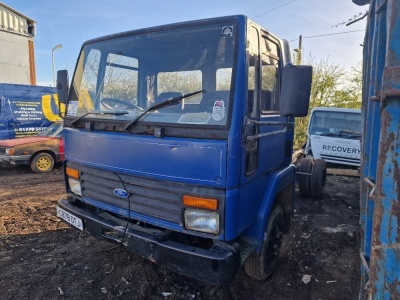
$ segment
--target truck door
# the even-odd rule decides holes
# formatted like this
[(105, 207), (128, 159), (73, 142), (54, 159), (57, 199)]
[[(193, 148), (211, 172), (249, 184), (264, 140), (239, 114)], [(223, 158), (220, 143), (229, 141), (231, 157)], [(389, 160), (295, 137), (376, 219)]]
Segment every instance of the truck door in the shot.
[(291, 157), (292, 144), (288, 145), (284, 124), (288, 121), (286, 117), (281, 117), (279, 111), (279, 102), (281, 82), (280, 81), (281, 75), (280, 48), (279, 43), (266, 33), (261, 35), (260, 43), (261, 55), (261, 61), (260, 76), (261, 78), (260, 91), (258, 92), (260, 112), (259, 162), (259, 170), (260, 174), (269, 174), (280, 169), (284, 166), (285, 156)]
[(245, 148), (243, 159), (244, 170), (241, 175), (240, 204), (239, 228), (244, 228), (256, 219), (259, 207), (264, 194), (271, 173), (280, 169), (284, 164), (286, 141), (286, 134), (283, 130), (283, 125), (271, 125), (286, 120), (279, 115), (280, 73), (281, 68), (280, 61), (280, 48), (279, 43), (265, 33), (260, 33), (257, 27), (250, 27), (248, 35), (248, 87), (246, 104), (247, 110), (243, 141)]

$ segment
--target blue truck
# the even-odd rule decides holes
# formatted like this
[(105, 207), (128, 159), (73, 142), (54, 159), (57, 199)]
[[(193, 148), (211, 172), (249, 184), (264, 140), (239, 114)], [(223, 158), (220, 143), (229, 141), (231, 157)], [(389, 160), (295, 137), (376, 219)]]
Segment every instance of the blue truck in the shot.
[[(0, 83), (0, 140), (4, 140), (31, 136), (36, 135), (56, 121), (61, 121), (59, 105), (57, 95), (57, 89), (53, 87), (38, 86), (14, 84), (8, 84)], [(62, 103), (61, 110), (64, 108)]]
[(247, 273), (256, 280), (264, 280), (271, 274), (276, 264), (283, 235), (289, 232), (291, 216), (293, 211), (296, 167), (291, 162), (295, 117), (307, 116), (312, 76), (312, 67), (292, 65), (288, 42), (277, 37), (245, 16), (239, 15), (179, 23), (136, 30), (93, 39), (83, 44), (70, 87), (67, 72), (61, 69), (56, 77), (59, 100), (68, 106), (64, 120), (65, 154), (64, 168), (67, 196), (58, 202), (57, 215), (66, 222), (99, 238), (122, 245), (144, 257), (173, 271), (207, 282), (222, 284), (232, 281), (243, 264)]
[(369, 5), (368, 20), (363, 47), (363, 92), (362, 109), (361, 178), (361, 184), (360, 221), (362, 232), (360, 255), (361, 259), (361, 284), (360, 299), (400, 299), (400, 189), (400, 39), (400, 2), (396, 0), (352, 0), (359, 5)]

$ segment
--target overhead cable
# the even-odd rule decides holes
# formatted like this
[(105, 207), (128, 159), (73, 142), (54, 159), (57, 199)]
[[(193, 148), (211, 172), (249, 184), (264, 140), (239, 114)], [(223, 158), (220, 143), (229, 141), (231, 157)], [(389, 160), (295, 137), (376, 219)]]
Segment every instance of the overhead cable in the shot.
[[(309, 38), (326, 37), (325, 36), (337, 35), (351, 33), (365, 31), (364, 29), (362, 30), (356, 30), (352, 31), (340, 32), (328, 34), (324, 34), (312, 36), (305, 36), (301, 37), (304, 39)], [(299, 38), (288, 41), (290, 42), (297, 41), (298, 39)]]
[(254, 19), (266, 14), (280, 8), (289, 4), (296, 1), (297, 0), (293, 0), (291, 1), (290, 1), (279, 6), (267, 11), (260, 14), (254, 17), (251, 17)]

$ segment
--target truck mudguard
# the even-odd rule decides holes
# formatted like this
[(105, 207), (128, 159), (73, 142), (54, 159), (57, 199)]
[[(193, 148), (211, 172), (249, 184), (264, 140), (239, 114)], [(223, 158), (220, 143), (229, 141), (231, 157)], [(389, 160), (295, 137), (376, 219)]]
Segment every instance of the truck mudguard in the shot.
[[(287, 187), (291, 187), (291, 184), (295, 182), (295, 165), (290, 165), (284, 169), (278, 171), (271, 175), (265, 193), (263, 200), (259, 209), (257, 222), (246, 231), (245, 234), (247, 236), (253, 237), (259, 241), (262, 241), (267, 226), (268, 218), (272, 208), (278, 199), (277, 200), (277, 195)], [(286, 205), (286, 203), (279, 203), (281, 204), (285, 214), (290, 213), (289, 210), (293, 207), (293, 203), (290, 205)], [(261, 251), (262, 243), (259, 243), (257, 247), (257, 251)], [(284, 199), (291, 202), (293, 201), (293, 197), (290, 199)]]

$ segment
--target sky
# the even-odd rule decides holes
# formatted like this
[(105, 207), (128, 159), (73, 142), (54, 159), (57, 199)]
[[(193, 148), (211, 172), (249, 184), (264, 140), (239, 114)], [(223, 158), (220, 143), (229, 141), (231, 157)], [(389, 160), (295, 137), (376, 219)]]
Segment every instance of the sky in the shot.
[(65, 1), (43, 0), (28, 1), (20, 0), (0, 0), (7, 5), (36, 21), (36, 36), (34, 40), (37, 84), (49, 86), (53, 83), (52, 50), (58, 43), (64, 46), (54, 51), (55, 69), (67, 69), (71, 77), (82, 44), (87, 40), (105, 35), (159, 25), (206, 18), (239, 14), (244, 14), (277, 36), (288, 40), (292, 49), (299, 48), (299, 36), (303, 35), (302, 48), (303, 57), (313, 57), (315, 62), (324, 61), (350, 69), (362, 60), (362, 46), (365, 33), (366, 18), (346, 27), (344, 23), (356, 18), (368, 10), (368, 6), (357, 6), (350, 0), (238, 0), (234, 1), (218, 0), (83, 0), (69, 0)]

